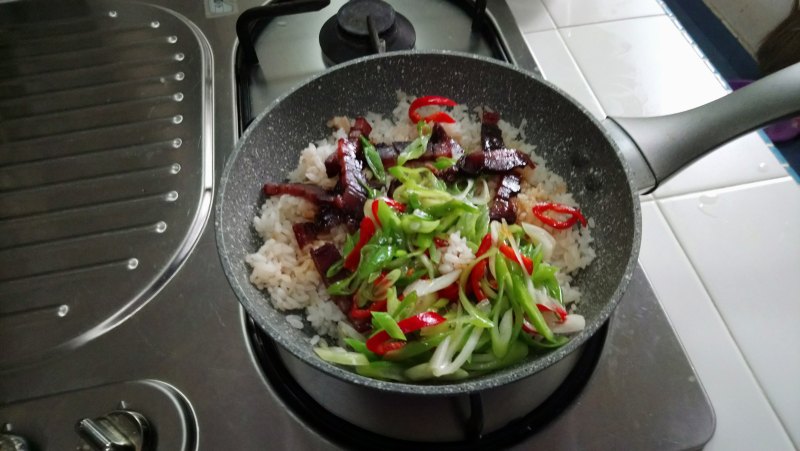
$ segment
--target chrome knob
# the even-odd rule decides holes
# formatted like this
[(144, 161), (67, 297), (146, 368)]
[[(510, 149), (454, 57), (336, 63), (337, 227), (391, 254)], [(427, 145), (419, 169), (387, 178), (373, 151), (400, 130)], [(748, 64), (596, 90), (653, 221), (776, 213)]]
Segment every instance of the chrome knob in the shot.
[(76, 425), (76, 431), (84, 441), (84, 445), (81, 451), (147, 451), (156, 449), (148, 420), (142, 415), (136, 412), (128, 410), (116, 410), (104, 416), (93, 419), (86, 418), (79, 421)]

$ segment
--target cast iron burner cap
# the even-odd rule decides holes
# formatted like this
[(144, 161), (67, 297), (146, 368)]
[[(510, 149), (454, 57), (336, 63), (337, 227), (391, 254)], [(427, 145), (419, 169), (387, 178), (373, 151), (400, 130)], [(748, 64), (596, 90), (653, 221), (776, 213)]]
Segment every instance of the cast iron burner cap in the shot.
[(405, 17), (398, 13), (386, 2), (379, 0), (350, 0), (336, 14), (325, 22), (320, 31), (319, 39), (325, 64), (329, 66), (367, 55), (389, 51), (408, 50), (414, 48), (416, 36), (413, 26)]

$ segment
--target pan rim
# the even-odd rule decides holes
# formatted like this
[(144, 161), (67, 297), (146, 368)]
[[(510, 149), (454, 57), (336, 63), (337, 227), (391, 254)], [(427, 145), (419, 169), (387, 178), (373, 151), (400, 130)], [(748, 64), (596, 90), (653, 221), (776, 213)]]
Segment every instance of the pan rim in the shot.
[[(561, 89), (534, 73), (504, 62), (481, 56), (460, 52), (442, 50), (422, 51), (411, 50), (363, 57), (335, 66), (304, 80), (270, 103), (248, 126), (236, 143), (233, 151), (229, 154), (220, 179), (220, 187), (215, 197), (215, 231), (217, 248), (226, 277), (239, 301), (262, 329), (274, 340), (302, 362), (321, 372), (360, 386), (401, 394), (428, 396), (467, 394), (498, 387), (529, 377), (546, 369), (578, 349), (608, 321), (626, 290), (638, 260), (641, 238), (641, 209), (637, 191), (633, 184), (632, 172), (619, 147), (599, 120), (583, 106)], [(226, 248), (227, 243), (221, 220), (227, 185), (236, 161), (242, 152), (250, 136), (266, 116), (287, 98), (303, 87), (333, 72), (375, 60), (418, 56), (441, 56), (456, 57), (491, 64), (511, 70), (546, 86), (574, 105), (602, 134), (615, 153), (626, 175), (626, 180), (633, 208), (633, 241), (623, 277), (619, 281), (613, 293), (594, 318), (583, 331), (573, 336), (567, 344), (532, 360), (527, 360), (501, 370), (457, 382), (417, 384), (378, 380), (362, 376), (317, 358), (308, 359), (300, 353), (296, 343), (287, 343), (282, 335), (275, 330), (268, 321), (253, 312), (249, 305), (255, 306), (238, 283), (233, 270), (238, 263), (231, 262)]]

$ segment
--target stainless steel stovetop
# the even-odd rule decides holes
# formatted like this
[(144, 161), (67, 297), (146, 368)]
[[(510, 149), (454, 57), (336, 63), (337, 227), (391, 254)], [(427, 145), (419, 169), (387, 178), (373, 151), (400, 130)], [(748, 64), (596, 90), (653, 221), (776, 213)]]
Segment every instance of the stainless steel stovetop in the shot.
[[(244, 0), (166, 1), (69, 0), (56, 3), (36, 0), (0, 3), (0, 221), (0, 436), (0, 449), (14, 436), (26, 438), (30, 450), (75, 449), (81, 442), (75, 426), (81, 419), (84, 437), (107, 425), (101, 417), (117, 410), (138, 412), (149, 420), (160, 450), (262, 449), (271, 446), (294, 449), (401, 448), (410, 445), (339, 422), (332, 427), (311, 417), (275, 374), (281, 363), (253, 343), (259, 341), (226, 281), (217, 256), (211, 216), (214, 188), (222, 167), (243, 125), (290, 84), (325, 68), (315, 48), (319, 24), (334, 14), (341, 1), (320, 12), (275, 19), (259, 29), (254, 42), (261, 65), (237, 65), (236, 17), (258, 3)], [(429, 445), (436, 448), (486, 447), (499, 443), (525, 449), (541, 446), (557, 449), (688, 449), (701, 447), (714, 431), (713, 413), (700, 384), (640, 268), (611, 322), (596, 368), (585, 387), (573, 389), (572, 401), (555, 409), (533, 425), (518, 425), (485, 440), (476, 437), (459, 443)], [(445, 1), (413, 2), (389, 2), (417, 25), (417, 48), (448, 48), (484, 52), (535, 71), (535, 64), (504, 0), (488, 1), (488, 33), (499, 28), (499, 36), (465, 30), (464, 10)], [(425, 12), (444, 10), (446, 19)], [(445, 30), (446, 40), (434, 37)]]

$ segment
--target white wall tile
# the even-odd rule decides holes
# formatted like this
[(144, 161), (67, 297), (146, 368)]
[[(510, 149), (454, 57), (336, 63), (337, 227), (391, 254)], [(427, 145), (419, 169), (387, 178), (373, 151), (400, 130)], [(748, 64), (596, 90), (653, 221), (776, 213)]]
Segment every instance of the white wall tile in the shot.
[(554, 30), (525, 34), (526, 42), (534, 55), (540, 70), (546, 79), (565, 91), (590, 111), (596, 118), (601, 119), (605, 117), (605, 113), (589, 87), (558, 32)]
[(791, 442), (760, 388), (693, 268), (654, 201), (642, 203), (643, 225), (643, 237), (640, 260), (658, 298), (671, 321), (709, 397), (716, 415), (716, 431), (705, 450), (747, 450), (752, 449), (793, 450)]
[(727, 144), (698, 160), (666, 182), (654, 192), (655, 197), (662, 198), (693, 192), (697, 192), (777, 178), (786, 176), (787, 172), (757, 132), (753, 132)]
[[(651, 17), (577, 27), (560, 30), (565, 42), (601, 105), (608, 115), (621, 117), (652, 116), (674, 113), (692, 108), (725, 95), (727, 91), (671, 20), (666, 17)], [(785, 169), (757, 134), (753, 133), (730, 143), (701, 159), (665, 183), (654, 195), (658, 198), (782, 177), (786, 175)]]
[(667, 16), (658, 16), (567, 28), (560, 30), (566, 44), (608, 116), (628, 116), (633, 117), (663, 115), (690, 109), (720, 97), (727, 92), (716, 77), (699, 57), (691, 45)]
[(663, 213), (698, 274), (752, 370), (796, 444), (800, 445), (800, 329), (800, 195), (800, 186), (787, 177), (766, 182), (695, 194), (659, 201)]
[(664, 10), (656, 0), (543, 0), (547, 8), (558, 27), (563, 27), (616, 20), (664, 14)]
[(551, 17), (544, 6), (541, 0), (507, 0), (508, 5), (516, 19), (518, 25), (523, 33), (527, 33), (555, 29), (555, 25)]

